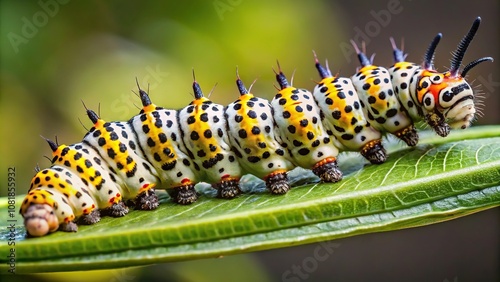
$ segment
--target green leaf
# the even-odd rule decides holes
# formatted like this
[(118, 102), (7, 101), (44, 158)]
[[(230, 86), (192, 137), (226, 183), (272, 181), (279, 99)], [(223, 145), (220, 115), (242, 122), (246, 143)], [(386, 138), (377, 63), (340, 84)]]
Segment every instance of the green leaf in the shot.
[[(381, 165), (369, 165), (356, 153), (343, 154), (338, 160), (345, 176), (341, 182), (334, 184), (316, 183), (317, 178), (306, 170), (295, 170), (290, 174), (295, 187), (285, 196), (272, 196), (265, 190), (263, 182), (252, 177), (244, 177), (243, 182), (244, 195), (229, 201), (215, 198), (211, 188), (198, 187), (203, 195), (196, 204), (188, 206), (181, 206), (170, 203), (165, 193), (161, 194), (162, 202), (159, 209), (152, 211), (133, 211), (123, 218), (105, 218), (97, 224), (90, 226), (81, 226), (77, 233), (58, 232), (42, 238), (25, 239), (21, 216), (16, 216), (15, 243), (16, 273), (113, 268), (219, 256), (309, 243), (368, 233), (394, 230), (437, 223), (500, 205), (500, 126), (484, 126), (456, 132), (445, 138), (436, 137), (433, 133), (423, 132), (420, 144), (414, 148), (406, 148), (398, 141), (390, 139), (386, 145), (390, 150), (390, 156), (387, 162)], [(12, 247), (8, 245), (10, 231), (4, 228), (0, 233), (1, 272), (8, 270), (7, 258)], [(7, 226), (8, 206), (7, 199), (3, 197), (0, 201), (0, 217)], [(23, 197), (16, 197), (16, 214)]]

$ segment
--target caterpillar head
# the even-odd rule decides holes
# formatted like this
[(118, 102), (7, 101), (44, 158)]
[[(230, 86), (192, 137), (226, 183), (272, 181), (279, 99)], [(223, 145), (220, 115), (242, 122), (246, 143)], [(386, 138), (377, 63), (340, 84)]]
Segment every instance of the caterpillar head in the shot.
[(417, 97), (419, 101), (426, 113), (425, 116), (427, 122), (439, 135), (445, 137), (449, 132), (450, 128), (459, 128), (464, 129), (469, 127), (474, 118), (476, 110), (474, 104), (474, 91), (465, 78), (468, 71), (480, 63), (487, 61), (493, 61), (492, 57), (486, 57), (475, 60), (465, 66), (460, 74), (459, 71), (463, 58), (468, 47), (478, 29), (481, 19), (477, 17), (467, 35), (462, 39), (452, 57), (450, 69), (444, 73), (439, 73), (433, 69), (433, 59), (435, 49), (441, 37), (441, 33), (437, 35), (428, 48), (423, 65), (424, 69), (417, 80), (416, 85)]
[(49, 233), (54, 232), (59, 228), (59, 224), (58, 219), (52, 207), (46, 204), (35, 204), (29, 206), (24, 214), (24, 224), (26, 228), (27, 233), (31, 236), (36, 237), (43, 236)]
[[(53, 193), (44, 189), (39, 186), (41, 180), (35, 176), (35, 177), (32, 181), (30, 190), (23, 202), (21, 206), (20, 212), (24, 219), (24, 224), (29, 235), (34, 237), (43, 236), (49, 233), (54, 232), (58, 229), (59, 223), (55, 208), (57, 208), (57, 202), (54, 200)], [(37, 171), (37, 175), (43, 176), (41, 175), (48, 170), (40, 171), (38, 167)]]

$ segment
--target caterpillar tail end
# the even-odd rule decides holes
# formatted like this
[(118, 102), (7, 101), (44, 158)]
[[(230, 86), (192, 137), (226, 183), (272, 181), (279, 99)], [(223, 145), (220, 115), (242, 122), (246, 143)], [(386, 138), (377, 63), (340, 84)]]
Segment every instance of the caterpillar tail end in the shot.
[(168, 191), (169, 194), (173, 201), (178, 204), (185, 205), (191, 204), (197, 201), (198, 197), (198, 195), (194, 187), (194, 183), (190, 183), (182, 186), (176, 187), (175, 187), (170, 191)]
[(364, 145), (360, 152), (363, 157), (364, 157), (373, 164), (380, 164), (385, 162), (387, 158), (387, 153), (385, 149), (382, 145), (380, 139), (376, 140), (371, 141)]
[(395, 133), (396, 136), (403, 141), (409, 146), (416, 146), (418, 143), (419, 137), (417, 132), (413, 124), (411, 124), (411, 125)]
[(58, 230), (60, 226), (56, 215), (52, 207), (48, 205), (44, 204), (34, 204), (29, 207), (24, 215), (24, 224), (26, 228), (29, 237), (38, 237), (46, 235), (50, 233)]
[(240, 194), (241, 194), (241, 191), (239, 185), (239, 178), (225, 177), (227, 178), (222, 178), (220, 182), (213, 185), (213, 189), (214, 188), (218, 191), (217, 193), (217, 197), (220, 198), (226, 199), (230, 199), (234, 198)]
[(272, 173), (265, 177), (266, 186), (267, 188), (272, 194), (277, 195), (285, 194), (291, 189), (290, 185), (288, 181), (287, 172), (285, 171), (276, 171)]
[(341, 180), (343, 176), (342, 172), (339, 169), (337, 163), (336, 158), (331, 157), (323, 160), (315, 164), (313, 168), (312, 169), (313, 173), (319, 177), (320, 177), (321, 181), (325, 182), (329, 182), (333, 183), (337, 182)]

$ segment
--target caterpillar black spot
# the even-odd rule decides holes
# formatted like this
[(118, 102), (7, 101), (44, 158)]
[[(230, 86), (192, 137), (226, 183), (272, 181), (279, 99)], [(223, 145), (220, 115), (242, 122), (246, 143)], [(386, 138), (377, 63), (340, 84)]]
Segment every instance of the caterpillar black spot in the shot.
[(410, 146), (418, 145), (418, 135), (413, 123), (423, 120), (440, 136), (446, 137), (452, 129), (466, 129), (475, 118), (474, 92), (464, 78), (472, 68), (485, 61), (494, 61), (491, 57), (480, 58), (468, 64), (459, 72), (463, 57), (480, 24), (478, 17), (466, 36), (462, 39), (453, 55), (449, 70), (440, 74), (433, 66), (434, 52), (441, 38), (441, 33), (434, 38), (428, 48), (422, 65), (406, 62), (406, 55), (391, 39), (395, 64), (388, 69), (375, 65), (353, 41), (361, 65), (360, 70), (350, 78), (333, 75), (328, 67), (320, 64), (314, 53), (315, 65), (321, 79), (312, 92), (292, 86), (279, 66), (275, 72), (279, 91), (271, 101), (256, 97), (247, 89), (238, 75), (236, 81), (240, 97), (227, 106), (214, 103), (204, 96), (199, 84), (194, 79), (193, 86), (195, 99), (187, 106), (179, 110), (166, 109), (153, 104), (147, 93), (138, 86), (140, 99), (143, 107), (139, 114), (124, 122), (105, 122), (94, 111), (87, 109), (87, 114), (93, 125), (81, 142), (71, 145), (61, 145), (46, 139), (53, 153), (52, 166), (42, 170), (38, 169), (20, 209), (29, 236), (42, 236), (57, 230), (77, 231), (77, 224), (94, 224), (104, 215), (119, 217), (127, 214), (130, 205), (142, 210), (156, 209), (159, 203), (154, 189), (165, 189), (177, 204), (191, 204), (199, 198), (194, 185), (200, 182), (210, 183), (220, 198), (231, 199), (240, 194), (239, 180), (243, 174), (252, 174), (263, 179), (271, 194), (283, 194), (291, 189), (286, 174), (296, 166), (311, 169), (323, 182), (336, 182), (342, 180), (342, 174), (337, 165), (337, 157), (340, 151), (357, 151), (373, 164), (383, 163), (388, 156), (380, 140), (384, 134), (393, 134)]

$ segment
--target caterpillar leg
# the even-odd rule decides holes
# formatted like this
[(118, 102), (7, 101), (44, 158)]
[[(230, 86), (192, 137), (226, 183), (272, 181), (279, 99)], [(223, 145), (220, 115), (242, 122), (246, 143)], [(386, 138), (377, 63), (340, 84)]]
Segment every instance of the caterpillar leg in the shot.
[(450, 126), (445, 122), (444, 117), (441, 116), (435, 113), (431, 113), (431, 114), (426, 115), (425, 119), (426, 121), (433, 129), (438, 135), (442, 137), (446, 137), (449, 134), (450, 130)]
[(228, 177), (227, 178), (223, 178), (220, 182), (212, 185), (214, 189), (215, 189), (219, 192), (217, 192), (217, 197), (220, 198), (227, 199), (231, 199), (241, 194), (241, 191), (239, 187), (239, 179), (237, 178)]
[(191, 184), (178, 187), (174, 187), (171, 191), (167, 190), (167, 191), (174, 202), (179, 204), (186, 205), (191, 204), (197, 201), (198, 197), (198, 195), (194, 187), (194, 186), (193, 182)]
[(411, 124), (411, 125), (398, 131), (394, 133), (397, 137), (403, 141), (409, 146), (416, 146), (418, 143), (419, 137), (417, 132), (413, 124)]
[(112, 205), (112, 206), (102, 210), (101, 213), (102, 215), (106, 215), (114, 217), (120, 217), (126, 215), (129, 211), (128, 207), (126, 206), (124, 202), (119, 202)]
[(58, 230), (60, 231), (69, 232), (76, 232), (78, 231), (78, 227), (76, 223), (72, 222), (67, 222), (69, 223), (61, 223)]
[(287, 172), (285, 171), (277, 171), (270, 174), (264, 178), (266, 185), (267, 188), (272, 194), (279, 195), (287, 193), (291, 188), (289, 183), (288, 181)]
[(315, 164), (313, 168), (312, 169), (313, 173), (319, 177), (324, 182), (337, 182), (341, 180), (343, 176), (342, 172), (338, 169), (336, 158), (331, 157), (323, 160)]
[(152, 210), (156, 209), (159, 205), (158, 197), (157, 196), (154, 189), (150, 189), (148, 190), (143, 192), (138, 195), (135, 200), (135, 209), (140, 210)]
[(363, 157), (364, 157), (373, 164), (380, 164), (385, 162), (387, 158), (387, 154), (385, 148), (382, 146), (380, 138), (367, 143), (362, 147), (361, 151), (360, 151)]
[(96, 209), (93, 210), (93, 211), (88, 214), (85, 214), (81, 216), (78, 220), (78, 222), (79, 224), (90, 225), (94, 224), (100, 221), (101, 217), (101, 216), (100, 212)]

